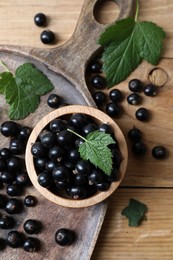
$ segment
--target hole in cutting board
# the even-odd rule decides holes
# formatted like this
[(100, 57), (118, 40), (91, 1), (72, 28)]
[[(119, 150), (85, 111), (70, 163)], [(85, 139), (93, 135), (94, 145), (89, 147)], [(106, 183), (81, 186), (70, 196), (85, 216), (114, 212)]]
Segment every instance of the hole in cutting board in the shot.
[(94, 8), (94, 16), (97, 22), (101, 23), (102, 24), (109, 24), (117, 20), (118, 16), (119, 16), (120, 10), (118, 6), (115, 1), (111, 0), (102, 0), (97, 2)]

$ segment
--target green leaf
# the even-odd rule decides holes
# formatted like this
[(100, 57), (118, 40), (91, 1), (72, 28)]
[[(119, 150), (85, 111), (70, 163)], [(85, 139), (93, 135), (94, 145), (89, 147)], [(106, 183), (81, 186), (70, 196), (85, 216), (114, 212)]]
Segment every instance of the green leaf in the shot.
[(0, 94), (4, 94), (7, 102), (10, 106), (9, 111), (9, 115), (10, 119), (15, 120), (23, 119), (30, 113), (34, 112), (37, 108), (39, 104), (40, 100), (40, 96), (44, 94), (53, 89), (53, 85), (45, 75), (31, 64), (29, 62), (18, 67), (15, 73), (15, 77), (9, 72), (4, 72), (0, 74)]
[(131, 198), (129, 202), (129, 205), (122, 210), (121, 214), (125, 216), (129, 219), (129, 226), (139, 226), (141, 222), (141, 221), (145, 219), (145, 214), (147, 211), (147, 206), (139, 201), (132, 198)]
[(87, 135), (87, 136), (84, 143), (80, 145), (79, 150), (81, 158), (85, 160), (88, 160), (97, 167), (101, 169), (105, 174), (110, 175), (112, 170), (112, 163), (113, 165), (112, 158), (112, 153), (108, 146), (110, 144), (116, 143), (115, 142), (112, 137), (108, 134), (102, 132), (96, 131), (94, 131)]
[(134, 19), (129, 17), (130, 18), (123, 19), (118, 21), (114, 24), (106, 28), (106, 29), (103, 34), (102, 33), (97, 43), (103, 46), (105, 46), (112, 43), (112, 42), (116, 42), (118, 45), (118, 43), (123, 41), (130, 36), (134, 28), (135, 24), (135, 23)]
[(103, 70), (105, 73), (108, 87), (111, 87), (119, 83), (127, 78), (134, 69), (141, 63), (143, 59), (154, 65), (158, 63), (161, 54), (162, 48), (162, 40), (166, 37), (165, 33), (162, 28), (151, 22), (140, 22), (136, 21), (132, 18), (127, 18), (117, 22), (106, 29), (99, 38), (98, 43), (104, 47), (103, 58)]

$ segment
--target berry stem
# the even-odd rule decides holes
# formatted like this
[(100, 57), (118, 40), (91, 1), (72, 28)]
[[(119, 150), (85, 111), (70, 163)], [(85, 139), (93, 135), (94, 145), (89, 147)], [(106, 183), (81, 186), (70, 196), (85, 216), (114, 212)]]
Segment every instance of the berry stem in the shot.
[(3, 61), (1, 59), (0, 61), (0, 65), (4, 68), (6, 72), (10, 72)]
[(68, 131), (74, 134), (82, 139), (86, 142), (88, 140), (74, 131), (68, 128), (67, 127), (67, 131)]
[(136, 0), (136, 10), (135, 17), (135, 21), (136, 23), (138, 19), (139, 9), (139, 0)]

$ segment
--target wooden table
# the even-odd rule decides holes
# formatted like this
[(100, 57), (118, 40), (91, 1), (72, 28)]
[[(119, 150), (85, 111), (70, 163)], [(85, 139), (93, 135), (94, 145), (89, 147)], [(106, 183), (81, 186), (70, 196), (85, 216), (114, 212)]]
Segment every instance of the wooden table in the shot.
[[(124, 120), (129, 116), (128, 113), (119, 122), (124, 134), (127, 135), (127, 130), (131, 127), (133, 123), (142, 127), (144, 134), (144, 139), (148, 147), (147, 155), (143, 159), (135, 158), (129, 149), (129, 163), (126, 176), (120, 188), (114, 194), (111, 198), (106, 217), (97, 243), (92, 258), (94, 260), (120, 259), (124, 260), (129, 259), (152, 259), (169, 260), (173, 259), (173, 188), (173, 169), (172, 165), (173, 145), (172, 137), (173, 121), (173, 107), (172, 103), (173, 97), (173, 75), (171, 79), (171, 73), (173, 70), (173, 30), (172, 26), (173, 14), (173, 0), (151, 0), (147, 1), (141, 0), (140, 5), (139, 19), (152, 21), (163, 27), (167, 34), (167, 38), (164, 42), (164, 49), (160, 66), (168, 70), (169, 81), (162, 91), (161, 96), (155, 97), (156, 102), (146, 101), (146, 105), (152, 107), (153, 119), (154, 120), (145, 125), (138, 123), (132, 118), (130, 123)], [(57, 37), (57, 41), (56, 46), (60, 45), (67, 41), (73, 33), (83, 2), (80, 0), (53, 0), (49, 1), (43, 0), (15, 0), (0, 0), (0, 44), (7, 44), (40, 47), (44, 47), (39, 38), (42, 29), (34, 25), (33, 18), (36, 13), (43, 12), (49, 17), (48, 28), (55, 32)], [(148, 206), (147, 219), (140, 227), (128, 227), (128, 222), (126, 218), (121, 215), (121, 211), (128, 203), (130, 198), (134, 198), (143, 202)], [(107, 22), (113, 21), (118, 14), (118, 9), (113, 2), (109, 1), (101, 10), (97, 10), (97, 18), (102, 21)], [(152, 158), (151, 153), (151, 148), (158, 143), (166, 146), (169, 152), (168, 158), (163, 161), (157, 161)], [(137, 75), (143, 77), (141, 71), (145, 71), (149, 64), (143, 63), (137, 72)], [(128, 140), (129, 148), (130, 144)]]

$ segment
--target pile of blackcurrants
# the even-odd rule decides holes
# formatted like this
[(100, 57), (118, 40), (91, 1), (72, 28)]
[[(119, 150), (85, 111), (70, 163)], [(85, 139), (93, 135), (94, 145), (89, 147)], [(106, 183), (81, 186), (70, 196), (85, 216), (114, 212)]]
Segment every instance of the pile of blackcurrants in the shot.
[[(91, 61), (88, 66), (87, 71), (89, 75), (87, 79), (87, 84), (92, 94), (94, 100), (99, 109), (105, 111), (110, 117), (115, 118), (119, 118), (123, 113), (123, 109), (120, 103), (124, 100), (124, 95), (121, 90), (117, 88), (113, 88), (107, 95), (105, 91), (107, 84), (106, 80), (103, 74), (101, 61), (98, 59)], [(129, 105), (133, 105), (134, 106), (142, 104), (142, 98), (141, 93), (144, 93), (145, 96), (151, 97), (155, 97), (158, 93), (158, 89), (155, 85), (150, 83), (144, 86), (140, 79), (135, 78), (128, 81), (128, 88), (130, 92), (126, 99)], [(128, 131), (128, 135), (129, 139), (133, 142), (132, 145), (132, 152), (136, 155), (144, 155), (147, 150), (146, 144), (142, 140), (142, 133), (140, 129), (134, 127)], [(145, 122), (149, 121), (151, 118), (151, 113), (147, 108), (143, 107), (139, 107), (135, 113), (135, 118), (140, 121)], [(166, 158), (167, 154), (167, 149), (162, 145), (157, 145), (152, 148), (152, 156), (156, 159), (162, 159)]]
[(112, 182), (118, 180), (119, 176), (119, 168), (122, 158), (117, 142), (109, 146), (113, 155), (113, 169), (110, 176), (106, 175), (105, 173), (88, 161), (81, 159), (78, 149), (80, 145), (84, 142), (83, 139), (74, 134), (67, 129), (69, 129), (85, 137), (90, 133), (96, 130), (111, 134), (114, 139), (115, 139), (112, 128), (107, 123), (99, 124), (94, 121), (92, 117), (82, 113), (76, 113), (69, 116), (69, 118), (60, 117), (53, 120), (42, 130), (38, 137), (38, 138), (31, 148), (31, 152), (34, 158), (34, 163), (36, 171), (38, 174), (38, 183), (43, 187), (47, 188), (57, 195), (64, 196), (73, 199), (84, 199), (90, 197), (99, 191), (104, 191), (108, 190)]

